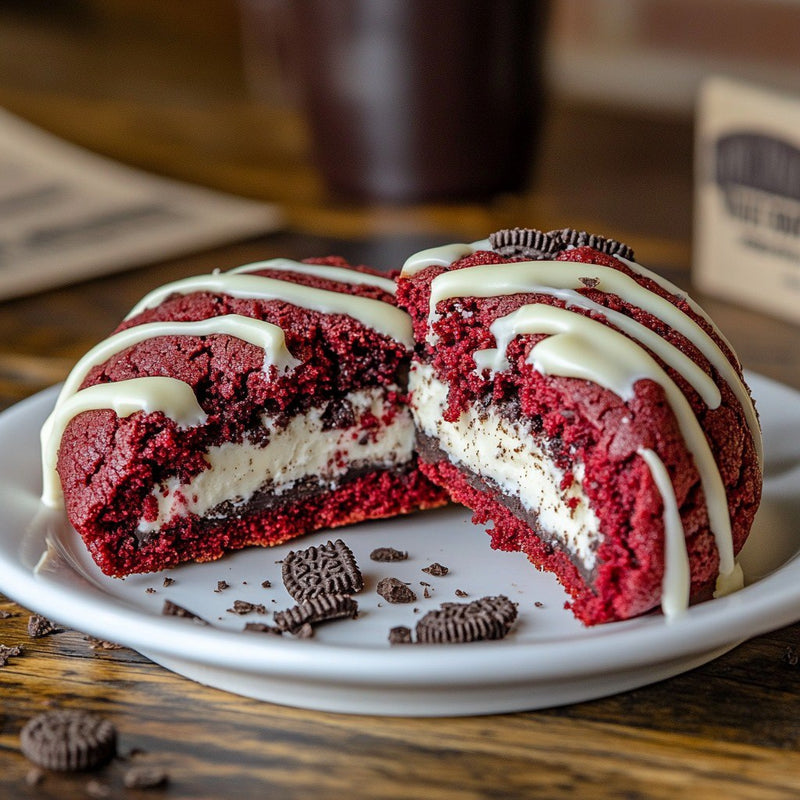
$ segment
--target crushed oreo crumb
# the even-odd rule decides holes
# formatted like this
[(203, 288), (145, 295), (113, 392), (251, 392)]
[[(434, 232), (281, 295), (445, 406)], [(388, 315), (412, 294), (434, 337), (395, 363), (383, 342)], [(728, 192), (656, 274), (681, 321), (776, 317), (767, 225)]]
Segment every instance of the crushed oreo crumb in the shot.
[(29, 637), (34, 638), (40, 638), (64, 630), (57, 626), (50, 620), (39, 614), (34, 614), (29, 617), (27, 625), (27, 632)]
[(249, 631), (277, 635), (282, 635), (283, 631), (279, 628), (265, 623), (255, 622), (249, 622), (244, 626), (244, 631)]
[(423, 597), (428, 600), (431, 596), (431, 592), (429, 587), (425, 586), (423, 589)]
[(417, 622), (416, 629), (417, 641), (423, 643), (463, 643), (481, 640), (494, 640), (503, 638), (510, 629), (517, 616), (517, 605), (503, 595), (491, 597), (484, 597), (469, 603), (443, 603), (438, 610), (429, 611)]
[(8, 646), (0, 644), (0, 667), (7, 666), (9, 658), (22, 655), (24, 651), (22, 645)]
[(391, 547), (381, 547), (373, 550), (370, 554), (370, 559), (377, 562), (387, 563), (406, 560), (409, 554), (405, 551), (401, 551)]
[(194, 622), (201, 625), (208, 625), (209, 623), (205, 620), (192, 612), (173, 602), (167, 599), (164, 602), (162, 609), (162, 615), (167, 616), (173, 616), (192, 620)]
[(534, 605), (536, 608), (543, 608), (545, 604), (540, 601), (536, 601), (535, 600)]
[(405, 644), (412, 643), (412, 633), (411, 629), (405, 626), (397, 626), (390, 629), (388, 638), (389, 644)]
[(448, 567), (444, 566), (437, 562), (435, 562), (428, 566), (429, 567), (422, 568), (422, 571), (431, 575), (435, 577), (441, 577), (447, 575), (449, 571)]
[(175, 579), (170, 577), (165, 577), (162, 584), (164, 588), (166, 588), (174, 584), (175, 583)]
[(282, 577), (286, 589), (293, 598), (300, 602), (323, 595), (338, 594), (355, 594), (363, 588), (363, 577), (352, 552), (342, 539), (319, 546), (313, 546), (303, 550), (291, 551), (284, 559), (282, 565)]
[(338, 594), (317, 596), (283, 611), (275, 612), (273, 616), (274, 622), (281, 630), (296, 634), (307, 623), (311, 624), (334, 619), (347, 617), (354, 618), (358, 610), (358, 605), (350, 596)]
[(154, 594), (156, 593), (156, 589), (152, 587), (147, 587), (144, 591), (148, 594)]
[(228, 612), (240, 615), (245, 615), (254, 612), (263, 615), (267, 613), (264, 605), (241, 600), (234, 600), (232, 608), (227, 609)]
[(217, 585), (214, 591), (217, 593), (219, 593), (229, 588), (230, 588), (230, 584), (226, 580), (217, 581)]
[(89, 636), (85, 636), (86, 639), (91, 649), (116, 650), (123, 649), (123, 646), (113, 642)]
[(376, 590), (378, 594), (390, 603), (395, 604), (416, 602), (416, 595), (410, 587), (395, 577), (385, 577), (380, 580), (377, 585)]
[(151, 789), (165, 786), (169, 780), (169, 775), (162, 767), (141, 765), (132, 767), (126, 771), (123, 777), (123, 782), (125, 787), (131, 789)]
[(261, 582), (261, 587), (265, 589), (271, 588), (272, 584), (270, 580), (265, 580)]
[(61, 709), (42, 713), (28, 721), (20, 733), (20, 747), (24, 755), (35, 764), (46, 769), (62, 771), (79, 771), (97, 768), (111, 760), (116, 753), (117, 737), (116, 729), (110, 721), (83, 710)]
[(460, 589), (455, 589), (455, 594), (457, 597), (464, 598), (469, 596), (468, 593)]

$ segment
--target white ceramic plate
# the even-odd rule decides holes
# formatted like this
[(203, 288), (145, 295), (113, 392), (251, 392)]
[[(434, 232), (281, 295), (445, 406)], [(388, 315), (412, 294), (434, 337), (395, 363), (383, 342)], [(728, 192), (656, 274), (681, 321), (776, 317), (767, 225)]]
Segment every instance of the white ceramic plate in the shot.
[[(491, 551), (485, 531), (471, 524), (467, 512), (450, 509), (312, 535), (303, 539), (301, 547), (341, 536), (353, 550), (365, 575), (366, 588), (358, 597), (360, 618), (326, 623), (310, 641), (241, 631), (246, 621), (269, 621), (271, 612), (293, 605), (280, 580), (279, 560), (297, 544), (238, 552), (215, 563), (183, 566), (168, 572), (174, 583), (165, 588), (163, 574), (108, 579), (95, 567), (72, 529), (40, 506), (38, 428), (54, 402), (54, 388), (35, 396), (0, 414), (0, 589), (23, 606), (80, 631), (134, 648), (167, 668), (199, 682), (247, 696), (283, 704), (342, 712), (414, 716), (461, 715), (534, 709), (596, 698), (660, 680), (708, 662), (746, 639), (800, 618), (800, 393), (758, 376), (749, 376), (765, 430), (767, 466), (764, 500), (753, 532), (741, 557), (748, 585), (739, 593), (695, 606), (683, 617), (669, 624), (660, 614), (585, 630), (563, 607), (565, 595), (552, 577), (533, 570), (522, 555)], [(519, 604), (520, 618), (507, 640), (464, 645), (388, 646), (387, 633), (395, 624), (411, 627), (426, 610), (456, 598), (457, 588), (473, 598), (502, 592)], [(388, 605), (374, 592), (377, 581), (388, 574), (410, 582), (420, 598), (414, 605)], [(212, 622), (208, 628), (160, 613), (167, 598)], [(370, 561), (369, 552), (380, 545), (408, 550), (409, 560), (388, 565)], [(236, 598), (265, 605), (269, 614), (240, 616), (227, 611)], [(435, 560), (449, 567), (449, 574), (436, 579), (420, 570)], [(231, 587), (215, 593), (221, 579)], [(427, 599), (420, 581), (431, 584)]]

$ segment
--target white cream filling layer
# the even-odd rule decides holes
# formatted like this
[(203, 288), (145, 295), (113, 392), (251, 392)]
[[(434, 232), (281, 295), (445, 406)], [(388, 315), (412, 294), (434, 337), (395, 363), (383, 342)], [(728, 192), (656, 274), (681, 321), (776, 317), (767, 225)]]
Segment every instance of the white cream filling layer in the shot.
[(572, 483), (565, 491), (560, 488), (564, 475), (521, 425), (507, 419), (492, 409), (480, 416), (472, 409), (465, 410), (455, 422), (446, 422), (443, 417), (447, 402), (448, 387), (436, 378), (430, 365), (414, 364), (410, 374), (410, 387), (412, 391), (412, 413), (419, 429), (426, 435), (435, 439), (440, 447), (453, 462), (494, 483), (504, 494), (517, 498), (526, 510), (537, 514), (541, 526), (578, 562), (587, 570), (592, 570), (596, 562), (596, 550), (600, 540), (599, 521), (582, 490), (583, 469), (581, 465), (574, 466)]
[[(317, 478), (320, 487), (331, 488), (350, 468), (367, 465), (383, 468), (398, 466), (410, 460), (413, 452), (414, 428), (409, 411), (404, 409), (391, 416), (388, 424), (382, 421), (384, 415), (392, 411), (392, 405), (386, 400), (384, 390), (378, 388), (352, 393), (346, 397), (354, 411), (355, 425), (342, 429), (324, 429), (324, 407), (311, 408), (307, 413), (294, 417), (286, 427), (276, 429), (272, 418), (264, 415), (263, 426), (270, 433), (267, 445), (246, 440), (240, 443), (228, 443), (210, 448), (206, 456), (209, 467), (184, 484), (175, 477), (151, 489), (159, 509), (156, 519), (140, 520), (138, 528), (141, 533), (152, 533), (176, 517), (191, 513), (203, 516), (225, 501), (237, 506), (245, 505), (266, 483), (273, 494), (280, 495), (289, 491), (299, 482), (308, 478)], [(363, 423), (373, 417), (378, 423), (365, 431)]]

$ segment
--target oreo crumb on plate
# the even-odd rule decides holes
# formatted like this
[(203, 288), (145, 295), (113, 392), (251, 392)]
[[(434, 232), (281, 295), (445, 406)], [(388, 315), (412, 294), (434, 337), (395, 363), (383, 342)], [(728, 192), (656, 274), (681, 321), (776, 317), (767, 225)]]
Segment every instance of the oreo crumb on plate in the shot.
[(384, 577), (377, 583), (376, 592), (388, 602), (394, 604), (411, 603), (416, 601), (416, 595), (410, 587), (397, 578), (393, 577)]
[(263, 615), (267, 614), (265, 605), (241, 600), (234, 600), (232, 608), (228, 608), (227, 611), (238, 615), (245, 615), (251, 613), (257, 613)]
[(291, 552), (282, 560), (282, 579), (287, 592), (299, 603), (315, 597), (334, 594), (349, 595), (359, 592), (363, 587), (363, 577), (351, 550), (340, 538), (336, 541)]
[(280, 636), (284, 632), (279, 628), (265, 623), (255, 622), (248, 622), (244, 627), (243, 631), (256, 632), (276, 635)]
[(270, 580), (263, 580), (261, 583), (261, 587), (265, 589), (271, 588), (272, 584)]
[(435, 577), (441, 577), (447, 575), (449, 571), (449, 568), (437, 562), (434, 562), (427, 567), (423, 568), (422, 567), (422, 571), (431, 575)]
[(188, 619), (198, 624), (205, 625), (209, 624), (206, 620), (183, 607), (167, 599), (164, 602), (162, 609), (162, 615), (178, 617)]
[(153, 766), (139, 765), (129, 768), (124, 774), (123, 779), (123, 783), (126, 788), (133, 789), (149, 789), (163, 787), (169, 782), (169, 776), (167, 771), (161, 767)]
[(473, 641), (501, 639), (506, 636), (517, 617), (517, 605), (503, 595), (484, 597), (469, 603), (443, 603), (438, 610), (429, 611), (416, 623), (416, 640), (421, 643), (464, 643)]
[(174, 584), (175, 583), (175, 579), (167, 576), (168, 577), (165, 577), (162, 584), (164, 588), (166, 588)]
[(411, 629), (405, 626), (397, 626), (390, 629), (388, 639), (389, 643), (393, 645), (396, 644), (405, 644), (412, 643), (412, 633)]
[(381, 547), (373, 550), (370, 554), (370, 559), (377, 562), (387, 563), (401, 561), (408, 559), (408, 553), (391, 547)]
[(469, 597), (468, 593), (460, 589), (456, 589), (454, 593), (457, 597), (462, 598)]
[(224, 580), (219, 580), (216, 587), (214, 591), (218, 593), (230, 588), (230, 584)]
[(314, 637), (314, 630), (312, 624), (309, 622), (304, 622), (294, 633), (295, 637), (299, 639), (309, 639)]
[(81, 771), (95, 769), (105, 764), (115, 756), (117, 744), (117, 731), (110, 721), (86, 711), (75, 709), (60, 709), (41, 713), (27, 722), (20, 733), (20, 747), (23, 754), (33, 763), (43, 768), (60, 771)]
[(27, 625), (27, 632), (29, 637), (34, 638), (40, 638), (56, 632), (60, 632), (63, 630), (50, 620), (39, 614), (34, 614), (29, 617)]
[(292, 633), (297, 634), (305, 624), (313, 624), (324, 621), (347, 617), (354, 618), (358, 610), (357, 602), (347, 595), (336, 594), (332, 595), (322, 595), (310, 599), (283, 611), (275, 612), (273, 618), (275, 623), (281, 630)]

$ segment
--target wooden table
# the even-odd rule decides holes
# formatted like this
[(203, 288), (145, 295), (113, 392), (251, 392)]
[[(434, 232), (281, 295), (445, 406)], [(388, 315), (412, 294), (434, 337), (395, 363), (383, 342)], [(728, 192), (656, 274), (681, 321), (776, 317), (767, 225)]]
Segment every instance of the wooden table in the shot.
[[(103, 650), (72, 629), (33, 640), (25, 633), (29, 612), (0, 596), (0, 644), (24, 646), (25, 652), (0, 669), (0, 797), (34, 797), (307, 798), (520, 798), (786, 798), (800, 796), (800, 624), (750, 640), (710, 664), (653, 686), (564, 708), (486, 717), (433, 719), (376, 718), (305, 711), (252, 701), (181, 679), (128, 649)], [(480, 236), (506, 225), (579, 226), (628, 241), (641, 259), (686, 287), (690, 284), (691, 190), (691, 125), (689, 120), (573, 105), (555, 97), (546, 116), (535, 178), (528, 193), (479, 204), (390, 207), (343, 206), (329, 199), (308, 160), (301, 119), (295, 112), (251, 101), (235, 63), (236, 19), (224, 0), (203, 0), (201, 14), (189, 15), (166, 3), (65, 3), (66, 16), (36, 17), (38, 4), (12, 4), (0, 14), (0, 104), (73, 140), (155, 171), (283, 203), (289, 223), (282, 233), (3, 303), (0, 315), (0, 407), (4, 408), (62, 378), (79, 354), (105, 335), (145, 291), (170, 279), (274, 256), (302, 257), (335, 252), (384, 267), (397, 265), (404, 255), (428, 244)], [(115, 722), (124, 755), (168, 770), (169, 785), (149, 793), (122, 788), (122, 760), (94, 775), (48, 775), (30, 787), (30, 763), (18, 752), (18, 732), (27, 719), (52, 705), (93, 708)], [(746, 366), (800, 389), (799, 328), (716, 300), (700, 298), (737, 348)], [(151, 58), (158, 42), (174, 44), (161, 67)], [(199, 40), (207, 46), (202, 65), (186, 55)], [(57, 56), (62, 70), (40, 70), (35, 66)]]

